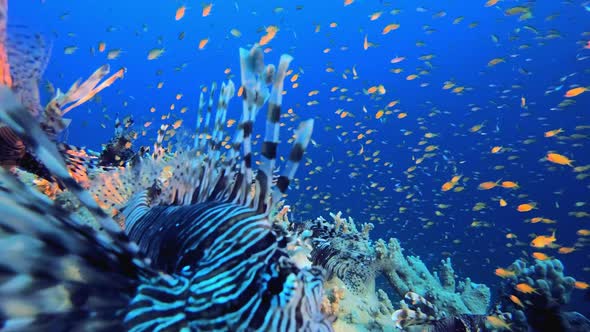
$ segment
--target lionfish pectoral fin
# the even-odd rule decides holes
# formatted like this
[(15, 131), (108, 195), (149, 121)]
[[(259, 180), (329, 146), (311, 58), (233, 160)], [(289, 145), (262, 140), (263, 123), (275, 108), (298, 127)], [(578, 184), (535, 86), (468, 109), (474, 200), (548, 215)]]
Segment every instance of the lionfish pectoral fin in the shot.
[(43, 132), (31, 115), (7, 86), (0, 86), (0, 120), (7, 124), (25, 143), (53, 176), (67, 187), (103, 226), (105, 232), (98, 233), (83, 224), (79, 217), (66, 211), (53, 201), (31, 187), (27, 187), (15, 177), (0, 168), (0, 209), (3, 213), (0, 222), (0, 325), (2, 329), (24, 331), (82, 330), (103, 331), (121, 330), (127, 306), (142, 281), (158, 275), (140, 254), (136, 245), (127, 238), (119, 226), (103, 212), (90, 195), (70, 176), (57, 148)]
[(1, 331), (42, 331), (75, 330), (110, 331), (122, 329), (124, 312), (143, 276), (155, 274), (143, 266), (140, 259), (117, 241), (86, 227), (75, 215), (71, 215), (45, 196), (20, 182), (12, 175), (0, 170), (0, 205), (3, 216), (0, 221), (0, 324)]
[(122, 208), (120, 213), (117, 217), (119, 224), (123, 226), (126, 229), (132, 228), (135, 223), (139, 220), (149, 211), (151, 198), (155, 195), (153, 187), (139, 192), (133, 195), (128, 201), (126, 205)]

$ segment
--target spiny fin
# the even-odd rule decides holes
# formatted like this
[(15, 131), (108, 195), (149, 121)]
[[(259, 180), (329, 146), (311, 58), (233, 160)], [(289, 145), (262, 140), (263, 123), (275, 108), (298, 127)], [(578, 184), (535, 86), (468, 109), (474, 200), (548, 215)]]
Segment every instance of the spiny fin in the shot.
[(65, 185), (100, 222), (107, 233), (96, 233), (75, 216), (66, 211), (44, 195), (18, 181), (14, 176), (0, 169), (0, 204), (3, 216), (0, 220), (0, 282), (0, 325), (6, 330), (30, 331), (49, 330), (83, 330), (98, 331), (121, 330), (126, 306), (135, 293), (136, 287), (147, 278), (155, 278), (158, 274), (139, 253), (136, 245), (130, 241), (117, 224), (105, 215), (87, 193), (71, 178), (57, 149), (7, 87), (0, 85), (0, 119), (11, 127), (23, 140), (56, 178)]
[(10, 67), (10, 74), (12, 78), (12, 89), (18, 97), (19, 100), (32, 115), (36, 118), (42, 114), (43, 110), (40, 100), (39, 89), (39, 83), (44, 72), (49, 59), (50, 49), (40, 34), (30, 32), (26, 27), (9, 25), (7, 29), (6, 48), (8, 60)]

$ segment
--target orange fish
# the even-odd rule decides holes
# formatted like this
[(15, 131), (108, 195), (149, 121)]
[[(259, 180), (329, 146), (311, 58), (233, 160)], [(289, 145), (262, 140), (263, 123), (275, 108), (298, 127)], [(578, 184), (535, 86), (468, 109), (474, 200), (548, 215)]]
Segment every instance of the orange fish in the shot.
[(587, 89), (583, 87), (576, 87), (578, 88), (573, 88), (569, 90), (565, 93), (565, 97), (569, 98), (578, 96), (586, 91), (587, 91)]
[(524, 308), (524, 306), (520, 299), (514, 295), (510, 295), (509, 297), (512, 302), (521, 307)]
[(401, 26), (398, 24), (389, 24), (383, 29), (382, 33), (383, 35), (387, 34), (392, 31), (395, 30), (396, 30)]
[(504, 62), (506, 61), (502, 58), (495, 58), (493, 59), (488, 62), (488, 66), (491, 67), (496, 65), (502, 62)]
[(353, 3), (354, 0), (344, 0), (344, 6), (347, 6)]
[(496, 275), (502, 278), (507, 278), (516, 276), (516, 274), (514, 271), (502, 268), (499, 268), (495, 269), (495, 275)]
[(567, 157), (563, 155), (555, 153), (548, 153), (546, 157), (547, 160), (553, 163), (555, 163), (561, 165), (567, 165), (573, 167), (572, 162), (574, 161), (572, 160), (571, 160)]
[(541, 222), (543, 223), (550, 224), (557, 223), (553, 220), (541, 217), (535, 217), (530, 219), (531, 223), (537, 223)]
[(540, 235), (531, 241), (531, 246), (535, 247), (536, 248), (543, 248), (548, 246), (556, 241), (555, 232), (554, 230), (551, 236), (544, 235)]
[(576, 234), (580, 236), (589, 236), (590, 234), (590, 230), (586, 229), (581, 229), (577, 231)]
[(520, 283), (516, 285), (515, 289), (523, 293), (528, 294), (535, 293), (539, 293), (533, 287), (525, 283)]
[(568, 254), (574, 252), (576, 249), (573, 247), (562, 247), (558, 249), (558, 253), (563, 254)]
[(543, 261), (548, 259), (551, 258), (547, 255), (543, 253), (539, 252), (533, 252), (532, 255), (535, 259)]
[(209, 41), (209, 38), (205, 38), (201, 40), (200, 41), (198, 46), (199, 50), (201, 50), (206, 46)]
[(500, 146), (495, 146), (491, 149), (491, 153), (499, 153), (501, 151), (502, 147)]
[(548, 138), (553, 137), (563, 132), (564, 130), (560, 128), (559, 129), (551, 130), (544, 133), (544, 137)]
[(405, 57), (396, 57), (394, 58), (389, 62), (393, 64), (401, 62), (405, 60)]
[(502, 208), (503, 207), (507, 206), (507, 202), (502, 198), (499, 200), (499, 204)]
[(175, 16), (175, 20), (177, 21), (183, 18), (185, 14), (186, 7), (184, 6), (180, 6), (176, 11)]
[(502, 330), (504, 329), (511, 330), (510, 324), (506, 323), (502, 318), (495, 316), (491, 316), (491, 315), (486, 317), (487, 322), (493, 327), (496, 329), (500, 329)]
[(528, 212), (535, 208), (536, 207), (536, 203), (525, 203), (518, 205), (517, 210), (519, 212)]
[(501, 184), (502, 187), (508, 189), (518, 189), (519, 187), (519, 186), (516, 182), (510, 181), (503, 181)]
[(447, 181), (449, 182), (444, 183), (441, 188), (442, 191), (448, 191), (450, 190), (454, 187), (455, 183), (451, 181)]
[(205, 17), (210, 15), (212, 8), (213, 4), (211, 3), (204, 6), (202, 12), (202, 17)]
[(575, 281), (574, 284), (574, 288), (584, 290), (590, 288), (590, 285), (588, 283), (580, 281)]
[(488, 181), (487, 182), (483, 182), (478, 185), (478, 189), (481, 190), (489, 190), (495, 188), (498, 184), (498, 182)]
[(499, 2), (499, 0), (489, 0), (485, 3), (485, 7), (489, 7), (493, 6)]
[(272, 25), (266, 28), (266, 34), (260, 38), (259, 45), (263, 46), (264, 45), (268, 44), (271, 40), (275, 38), (276, 35), (279, 30), (277, 26), (274, 26)]

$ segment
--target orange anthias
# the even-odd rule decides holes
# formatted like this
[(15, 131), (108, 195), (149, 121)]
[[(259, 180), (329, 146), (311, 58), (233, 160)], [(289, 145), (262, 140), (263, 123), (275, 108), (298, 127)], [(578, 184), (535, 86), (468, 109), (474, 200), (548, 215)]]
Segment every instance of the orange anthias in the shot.
[(175, 20), (177, 21), (183, 18), (185, 14), (186, 8), (185, 6), (180, 6), (176, 11), (175, 16)]
[(536, 207), (536, 204), (534, 203), (526, 203), (518, 205), (517, 210), (519, 212), (528, 212), (532, 210)]
[(551, 236), (544, 235), (540, 235), (535, 238), (531, 241), (531, 246), (535, 247), (536, 248), (543, 248), (548, 246), (556, 241), (555, 232), (554, 230)]
[(515, 276), (516, 274), (514, 271), (502, 268), (497, 268), (495, 271), (495, 275), (496, 275), (502, 278), (506, 278)]
[(515, 189), (519, 188), (519, 186), (516, 182), (510, 181), (503, 181), (501, 184), (502, 187), (508, 189)]
[(536, 289), (529, 285), (525, 283), (520, 283), (515, 286), (516, 291), (517, 289), (518, 291), (526, 294), (537, 293)]
[(569, 90), (566, 92), (565, 97), (569, 98), (578, 96), (586, 91), (587, 91), (587, 89), (583, 87), (578, 87)]
[(572, 162), (574, 161), (572, 160), (571, 160), (567, 157), (563, 155), (555, 153), (548, 153), (546, 157), (547, 160), (553, 163), (555, 163), (561, 165), (567, 165), (573, 167)]
[(522, 302), (519, 298), (514, 295), (510, 295), (509, 297), (512, 302), (521, 307), (524, 308), (524, 306)]
[(488, 181), (487, 182), (483, 182), (478, 185), (478, 189), (481, 190), (488, 190), (494, 188), (498, 185), (498, 182)]

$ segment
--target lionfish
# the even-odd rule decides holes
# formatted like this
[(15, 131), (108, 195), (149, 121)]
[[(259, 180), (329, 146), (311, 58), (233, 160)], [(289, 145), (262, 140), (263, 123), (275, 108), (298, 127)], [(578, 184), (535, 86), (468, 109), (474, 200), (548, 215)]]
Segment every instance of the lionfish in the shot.
[[(86, 184), (76, 181), (68, 167), (70, 163), (47, 129), (24, 102), (20, 91), (5, 79), (0, 86), (0, 119), (47, 170), (53, 179), (75, 196), (102, 228), (99, 232), (84, 224), (79, 215), (71, 212), (5, 170), (0, 169), (0, 314), (1, 331), (241, 331), (332, 331), (332, 321), (321, 312), (324, 272), (318, 267), (298, 267), (287, 254), (288, 235), (275, 227), (268, 216), (289, 186), (311, 138), (313, 120), (304, 121), (295, 133), (294, 144), (282, 174), (273, 182), (279, 138), (279, 126), (284, 78), (292, 57), (282, 54), (278, 68), (264, 65), (262, 50), (254, 46), (252, 50), (240, 49), (243, 113), (230, 150), (222, 152), (223, 123), (229, 100), (236, 90), (232, 81), (222, 85), (213, 127), (209, 134), (210, 106), (203, 121), (205, 136), (197, 135), (192, 147), (173, 154), (162, 147), (163, 128), (159, 132), (153, 153), (140, 155), (132, 165), (107, 169), (97, 168)], [(262, 145), (260, 166), (254, 171), (251, 139), (256, 115), (268, 100), (266, 131)], [(61, 101), (81, 100), (92, 94), (93, 86), (81, 84), (76, 89), (86, 91)], [(64, 103), (54, 103), (51, 115), (59, 123)], [(121, 186), (95, 186), (105, 179), (118, 182)], [(114, 218), (102, 208), (117, 205)], [(6, 0), (0, 0), (1, 13), (5, 18)], [(13, 69), (4, 66), (3, 78)]]

